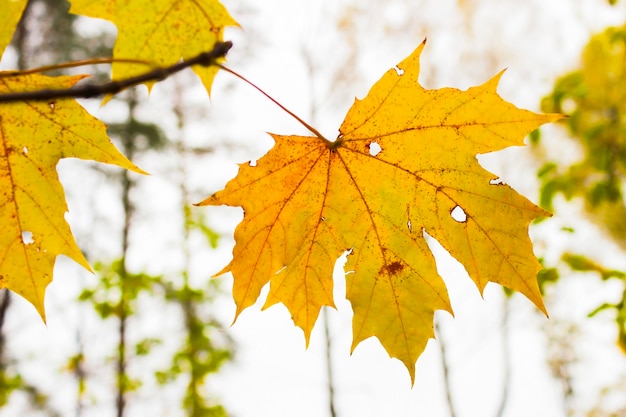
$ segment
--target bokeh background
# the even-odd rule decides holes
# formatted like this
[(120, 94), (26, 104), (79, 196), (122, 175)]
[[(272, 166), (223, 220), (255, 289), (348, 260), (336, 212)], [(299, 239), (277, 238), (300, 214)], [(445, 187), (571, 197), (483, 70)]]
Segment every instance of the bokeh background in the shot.
[[(102, 107), (98, 100), (82, 101), (89, 111), (109, 125), (109, 134), (121, 150), (151, 176), (140, 176), (110, 167), (66, 159), (58, 167), (70, 208), (68, 219), (79, 244), (96, 270), (95, 276), (60, 256), (46, 300), (47, 326), (23, 299), (0, 290), (0, 416), (262, 416), (343, 417), (360, 416), (626, 417), (625, 256), (626, 219), (624, 205), (626, 62), (626, 2), (601, 0), (388, 0), (321, 0), (316, 2), (227, 0), (223, 2), (242, 27), (228, 29), (225, 37), (234, 42), (227, 64), (332, 138), (355, 97), (364, 97), (371, 85), (427, 38), (419, 82), (427, 88), (454, 87), (463, 89), (482, 83), (506, 67), (498, 92), (509, 102), (534, 111), (559, 111), (571, 116), (561, 123), (543, 128), (527, 139), (529, 146), (479, 156), (480, 163), (530, 199), (552, 210), (556, 215), (531, 227), (535, 250), (546, 269), (539, 274), (550, 318), (543, 317), (528, 300), (490, 284), (482, 298), (460, 265), (432, 241), (440, 272), (448, 286), (456, 318), (437, 313), (438, 342), (431, 341), (416, 365), (416, 380), (413, 388), (406, 369), (371, 338), (350, 354), (352, 317), (339, 264), (335, 274), (337, 308), (323, 312), (306, 350), (303, 335), (282, 305), (260, 312), (262, 300), (232, 323), (235, 307), (229, 295), (232, 277), (210, 278), (230, 261), (234, 228), (243, 215), (238, 208), (196, 208), (191, 205), (223, 187), (237, 172), (237, 164), (258, 159), (273, 145), (267, 133), (307, 134), (303, 127), (249, 86), (223, 72), (217, 76), (210, 98), (190, 70), (156, 85), (149, 96), (144, 86), (121, 94)], [(3, 69), (29, 68), (91, 57), (109, 56), (115, 39), (116, 27), (105, 21), (67, 15), (68, 2), (60, 0), (31, 0), (25, 17), (0, 64)], [(110, 69), (103, 65), (77, 69), (105, 81)]]

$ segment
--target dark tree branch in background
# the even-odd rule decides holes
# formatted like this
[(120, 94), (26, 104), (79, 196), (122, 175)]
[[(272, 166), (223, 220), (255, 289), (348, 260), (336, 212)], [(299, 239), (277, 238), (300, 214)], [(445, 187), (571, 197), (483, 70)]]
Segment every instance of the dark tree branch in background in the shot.
[(502, 341), (503, 363), (502, 365), (503, 369), (502, 394), (496, 417), (503, 417), (509, 398), (510, 388), (512, 376), (511, 373), (511, 349), (509, 337), (509, 330), (510, 298), (509, 294), (505, 294), (503, 303), (502, 324), (502, 329), (501, 333)]
[[(231, 41), (225, 42), (217, 42), (211, 51), (204, 52), (194, 57), (167, 67), (160, 67), (152, 70), (140, 75), (117, 81), (113, 81), (103, 84), (85, 84), (67, 89), (47, 89), (32, 91), (0, 94), (0, 103), (23, 101), (46, 101), (64, 98), (92, 98), (107, 95), (111, 95), (116, 94), (123, 90), (143, 83), (161, 81), (178, 72), (195, 65), (198, 65), (206, 67), (218, 64), (217, 60), (225, 56), (232, 46)], [(13, 76), (18, 76), (19, 72)]]
[[(127, 404), (127, 395), (130, 390), (127, 353), (128, 348), (127, 331), (128, 320), (132, 314), (128, 299), (132, 297), (128, 284), (129, 271), (127, 266), (130, 242), (129, 237), (132, 226), (135, 207), (130, 196), (135, 184), (128, 171), (124, 170), (122, 174), (122, 205), (124, 221), (121, 239), (121, 260), (119, 273), (120, 277), (119, 283), (121, 292), (118, 307), (119, 314), (118, 331), (118, 347), (116, 368), (117, 384), (116, 409), (118, 417), (124, 417)], [(128, 128), (120, 138), (124, 154), (133, 159), (136, 149), (134, 142), (134, 132)], [(128, 126), (132, 126), (135, 121), (135, 110), (137, 103), (135, 92), (131, 91), (128, 95), (127, 102), (129, 116), (127, 122)]]
[(337, 414), (335, 406), (335, 393), (333, 372), (332, 355), (332, 348), (330, 332), (329, 325), (329, 320), (328, 311), (325, 307), (322, 311), (323, 316), (324, 332), (326, 343), (325, 350), (326, 348), (326, 359), (327, 381), (329, 400), (329, 409), (330, 417), (337, 417)]
[(444, 385), (446, 397), (446, 401), (448, 406), (449, 412), (450, 417), (455, 417), (457, 416), (452, 395), (452, 390), (451, 390), (448, 359), (446, 353), (446, 346), (445, 341), (441, 333), (440, 325), (438, 320), (435, 320), (435, 328), (436, 338), (438, 345), (440, 349), (440, 354), (443, 373)]
[(9, 291), (5, 289), (0, 289), (0, 354), (0, 374), (7, 365), (4, 356), (6, 340), (5, 339), (4, 326), (6, 319), (7, 311), (11, 302), (11, 297)]

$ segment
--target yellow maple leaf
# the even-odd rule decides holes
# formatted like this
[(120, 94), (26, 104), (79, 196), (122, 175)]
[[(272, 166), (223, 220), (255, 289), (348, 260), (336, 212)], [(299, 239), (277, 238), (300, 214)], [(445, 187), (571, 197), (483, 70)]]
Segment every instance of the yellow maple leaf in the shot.
[[(90, 271), (89, 265), (78, 247), (64, 218), (67, 208), (63, 191), (56, 172), (56, 165), (60, 158), (76, 157), (112, 164), (141, 173), (143, 172), (118, 152), (106, 135), (106, 126), (91, 115), (73, 99), (65, 99), (52, 102), (20, 102), (0, 105), (0, 223), (3, 229), (0, 238), (0, 288), (7, 288), (21, 295), (33, 304), (45, 321), (44, 294), (46, 286), (51, 282), (54, 263), (57, 255), (62, 254), (71, 258)], [(69, 88), (84, 76), (49, 77), (41, 75), (14, 75), (0, 72), (0, 94), (54, 88)]]
[(11, 41), (16, 27), (29, 0), (0, 0), (0, 59), (5, 49)]
[(498, 97), (496, 90), (501, 73), (483, 85), (464, 91), (451, 88), (427, 90), (418, 85), (419, 61), (424, 42), (412, 54), (378, 81), (363, 100), (356, 100), (345, 119), (336, 142), (314, 137), (272, 135), (277, 144), (254, 167), (241, 163), (239, 174), (222, 189), (199, 204), (243, 206), (244, 218), (235, 231), (234, 259), (217, 275), (231, 271), (234, 278), (233, 294), (238, 314), (256, 301), (264, 284), (271, 282), (265, 307), (281, 302), (289, 309), (295, 324), (303, 329), (307, 340), (322, 306), (333, 306), (332, 269), (339, 255), (350, 249), (346, 266), (347, 296), (353, 307), (353, 349), (364, 339), (376, 336), (391, 356), (402, 360), (414, 380), (414, 364), (433, 334), (434, 310), (452, 311), (445, 285), (437, 272), (435, 260), (425, 240), (424, 231), (439, 241), (463, 265), (481, 292), (490, 280), (524, 294), (545, 313), (536, 278), (540, 266), (534, 256), (527, 230), (533, 218), (549, 215), (506, 185), (494, 183), (497, 176), (482, 169), (475, 155), (523, 144), (523, 137), (541, 124), (558, 119), (560, 115), (540, 115), (517, 108)]
[[(215, 43), (222, 40), (225, 26), (234, 26), (238, 24), (218, 0), (71, 0), (71, 13), (109, 20), (118, 27), (118, 36), (113, 52), (113, 58), (129, 58), (149, 61), (160, 66), (167, 66), (177, 63), (181, 58), (186, 59), (210, 50)], [(147, 71), (145, 66), (114, 62), (112, 66), (112, 80), (124, 79)], [(204, 67), (196, 65), (193, 69), (201, 79), (208, 93), (218, 68), (214, 66)]]

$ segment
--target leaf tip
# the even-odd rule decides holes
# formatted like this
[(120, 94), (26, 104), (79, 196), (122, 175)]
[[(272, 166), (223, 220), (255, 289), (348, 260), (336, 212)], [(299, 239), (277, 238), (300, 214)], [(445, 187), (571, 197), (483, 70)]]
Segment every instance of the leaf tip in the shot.
[[(212, 275), (211, 278), (216, 278), (226, 273), (231, 272), (232, 266), (232, 260), (230, 263), (223, 268), (218, 272)], [(201, 202), (194, 205), (199, 205), (203, 203)], [(243, 310), (243, 309), (244, 308), (240, 309)]]
[(427, 41), (427, 38), (424, 38), (424, 39), (418, 46), (412, 55), (413, 55), (417, 54), (418, 59), (426, 45)]
[(39, 313), (44, 325), (47, 326), (47, 321), (45, 313), (45, 311), (39, 311), (39, 309), (38, 308), (38, 313)]
[(406, 361), (402, 359), (398, 358), (403, 365), (404, 365), (408, 372), (410, 377), (411, 383), (411, 388), (415, 387), (414, 386), (416, 373), (415, 369), (416, 367), (416, 362)]
[(132, 164), (132, 166), (128, 168), (131, 171), (141, 175), (151, 176), (151, 174), (149, 172), (145, 171), (134, 164)]
[(19, 291), (15, 292), (23, 297), (34, 306), (37, 312), (43, 321), (44, 325), (47, 325), (47, 320), (46, 316), (44, 303), (45, 289), (41, 289), (40, 292), (37, 288), (34, 293), (23, 293)]
[(495, 93), (502, 77), (506, 71), (507, 69), (508, 68), (504, 68), (496, 74), (484, 84), (483, 85), (483, 86), (487, 91)]
[(309, 348), (311, 332), (309, 331), (305, 331), (303, 328), (305, 340), (305, 349), (307, 349)]
[(564, 118), (568, 118), (570, 116), (558, 113), (549, 113), (544, 115), (545, 119), (546, 117), (546, 123), (551, 123), (560, 120)]
[(230, 325), (232, 327), (235, 323), (242, 312), (245, 308), (245, 307), (238, 305), (236, 306), (236, 310), (232, 321)]
[(528, 295), (527, 296), (535, 305), (546, 317), (547, 318), (549, 318), (549, 315), (541, 294), (540, 293), (535, 296), (532, 297)]
[[(212, 195), (199, 202), (193, 203), (192, 205), (196, 207), (211, 205), (211, 203), (214, 198), (215, 194), (212, 194)], [(215, 277), (216, 275), (212, 276)]]

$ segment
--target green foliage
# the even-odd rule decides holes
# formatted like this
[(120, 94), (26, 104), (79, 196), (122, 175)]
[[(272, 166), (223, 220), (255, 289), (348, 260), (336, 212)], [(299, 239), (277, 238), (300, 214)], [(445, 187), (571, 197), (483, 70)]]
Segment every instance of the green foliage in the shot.
[(626, 68), (623, 63), (626, 58), (626, 34), (623, 28), (609, 28), (604, 32), (593, 37), (583, 52), (581, 69), (568, 74), (557, 80), (553, 92), (541, 102), (543, 111), (566, 113), (570, 116), (561, 123), (565, 123), (572, 137), (583, 153), (580, 160), (566, 167), (549, 160), (539, 172), (542, 186), (540, 203), (550, 210), (555, 196), (561, 193), (567, 199), (583, 197), (589, 216), (614, 238), (619, 241), (626, 239), (626, 225), (622, 220), (626, 215), (626, 206), (623, 200), (624, 179), (626, 175), (626, 90), (620, 87), (626, 84)]
[[(561, 194), (566, 200), (583, 199), (586, 215), (610, 238), (622, 248), (626, 248), (626, 204), (624, 197), (626, 174), (626, 74), (626, 27), (612, 27), (593, 37), (583, 51), (580, 69), (567, 74), (558, 79), (551, 94), (542, 100), (543, 111), (564, 113), (570, 116), (561, 122), (567, 127), (570, 139), (580, 151), (580, 158), (571, 164), (564, 164), (556, 158), (548, 158), (537, 174), (541, 182), (540, 205), (551, 211), (556, 197)], [(563, 266), (547, 268), (539, 275), (542, 290), (546, 284), (556, 282), (566, 271), (595, 273), (604, 281), (611, 279), (621, 280), (626, 287), (626, 273), (608, 268), (582, 254), (564, 253), (561, 258)], [(613, 310), (618, 332), (618, 345), (626, 351), (626, 290), (618, 302), (602, 304), (588, 315), (593, 316), (600, 311)], [(542, 139), (538, 136), (532, 142), (538, 146)]]
[(557, 268), (545, 267), (545, 263), (544, 260), (540, 259), (541, 264), (544, 265), (543, 269), (539, 271), (538, 276), (538, 280), (541, 292), (543, 295), (545, 292), (545, 287), (558, 281), (559, 277), (559, 273)]
[(194, 229), (200, 232), (205, 239), (210, 248), (216, 249), (220, 235), (208, 226), (206, 215), (204, 212), (192, 209), (191, 205), (185, 205), (184, 209), (185, 219), (185, 227), (189, 229)]
[(148, 150), (156, 150), (163, 149), (167, 143), (167, 138), (161, 127), (156, 124), (144, 122), (135, 118), (133, 118), (123, 123), (109, 123), (107, 131), (111, 137), (123, 137), (132, 131), (133, 150), (140, 152), (144, 152)]
[(23, 382), (20, 376), (15, 374), (8, 370), (6, 366), (3, 366), (0, 370), (0, 407), (6, 405), (12, 392), (19, 388), (23, 386)]
[(612, 278), (624, 279), (626, 275), (624, 272), (620, 271), (607, 269), (596, 262), (584, 256), (577, 254), (566, 253), (562, 255), (562, 260), (574, 271), (590, 271), (598, 273), (603, 281)]
[(19, 374), (13, 372), (4, 365), (0, 369), (0, 408), (4, 406), (8, 403), (11, 396), (14, 392), (20, 392), (26, 395), (29, 400), (31, 409), (41, 411), (47, 415), (53, 417), (60, 416), (50, 406), (49, 397), (36, 386), (31, 384)]
[(193, 417), (216, 416), (225, 416), (226, 412), (222, 406), (214, 404), (205, 394), (203, 387), (208, 375), (217, 372), (224, 363), (232, 358), (232, 341), (228, 340), (218, 343), (216, 339), (216, 332), (222, 328), (221, 324), (212, 318), (202, 314), (203, 307), (207, 301), (207, 294), (213, 294), (216, 290), (215, 285), (211, 281), (208, 288), (200, 290), (191, 288), (186, 284), (179, 288), (166, 284), (166, 299), (177, 304), (182, 310), (185, 326), (186, 336), (173, 357), (170, 366), (160, 371), (155, 374), (159, 383), (163, 385), (174, 381), (181, 377), (185, 377), (188, 382), (183, 404), (188, 416)]
[(88, 301), (92, 303), (95, 311), (104, 319), (112, 317), (118, 317), (132, 315), (135, 311), (136, 300), (141, 292), (151, 292), (154, 286), (155, 282), (158, 282), (160, 277), (139, 273), (130, 273), (125, 270), (122, 259), (118, 259), (108, 264), (99, 262), (94, 265), (94, 269), (98, 275), (99, 279), (95, 287), (83, 290), (79, 296), (79, 301)]

